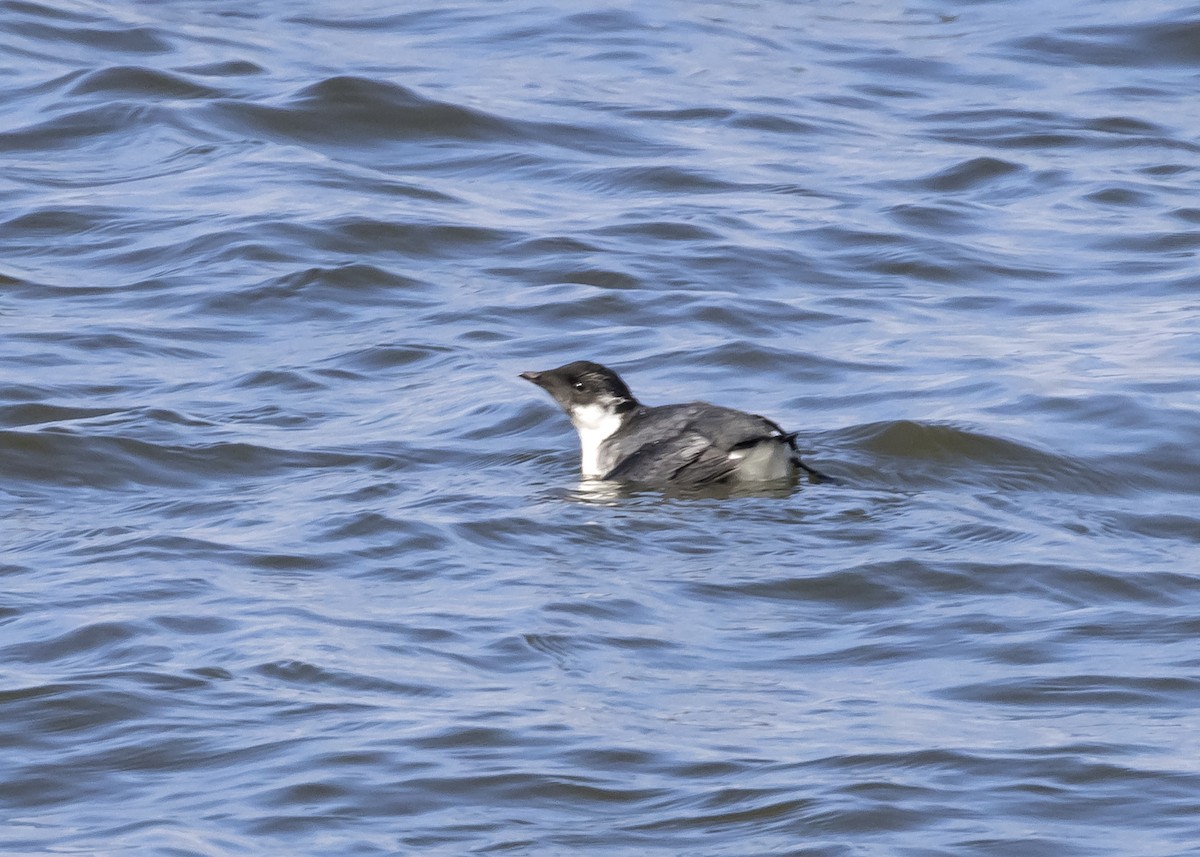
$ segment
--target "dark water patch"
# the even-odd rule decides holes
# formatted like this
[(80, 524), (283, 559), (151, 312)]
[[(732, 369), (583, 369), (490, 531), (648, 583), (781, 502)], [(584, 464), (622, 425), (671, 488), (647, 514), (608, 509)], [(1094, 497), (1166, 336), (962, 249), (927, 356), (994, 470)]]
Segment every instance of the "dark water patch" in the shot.
[[(1033, 410), (1080, 425), (1091, 427), (1104, 427), (1106, 432), (1127, 437), (1147, 430), (1156, 420), (1156, 408), (1148, 406), (1146, 401), (1128, 393), (1097, 392), (1091, 395), (1068, 395), (1060, 394), (1021, 398), (996, 409), (998, 413), (1009, 413), (1023, 409)], [(1177, 464), (1187, 459), (1177, 459)]]
[(691, 590), (696, 597), (711, 599), (743, 598), (747, 597), (800, 602), (864, 611), (895, 607), (903, 603), (910, 597), (908, 590), (892, 584), (894, 568), (870, 568), (846, 569), (815, 577), (787, 577), (770, 580), (745, 581), (735, 584), (705, 584), (693, 586)]
[(321, 81), (298, 92), (286, 108), (244, 101), (226, 101), (213, 106), (215, 120), (274, 138), (355, 147), (409, 140), (432, 140), (436, 139), (510, 141), (522, 137), (519, 128), (499, 117), (466, 107), (423, 97), (400, 85), (358, 77), (340, 76)]
[(19, 334), (15, 339), (52, 346), (57, 351), (77, 349), (81, 352), (91, 354), (93, 360), (103, 361), (119, 357), (146, 357), (187, 360), (208, 356), (205, 352), (169, 343), (173, 337), (168, 333), (160, 331), (136, 331), (136, 336), (124, 332), (110, 331), (93, 331), (68, 333), (59, 331), (51, 333)]
[(1011, 562), (1006, 564), (979, 564), (974, 573), (978, 584), (992, 587), (994, 592), (1025, 592), (1052, 599), (1057, 603), (1080, 608), (1106, 603), (1118, 608), (1133, 604), (1162, 607), (1183, 603), (1194, 596), (1196, 583), (1177, 573), (1161, 571), (1133, 575), (1122, 568), (1080, 567), (1069, 564)]
[(177, 99), (202, 99), (222, 97), (225, 93), (217, 89), (192, 82), (180, 75), (154, 69), (137, 66), (115, 66), (86, 74), (71, 86), (70, 93), (76, 95), (101, 95), (117, 97), (139, 97)]
[[(849, 566), (817, 574), (783, 566), (788, 573), (771, 578), (742, 579), (720, 584), (704, 584), (693, 588), (695, 596), (730, 604), (745, 598), (802, 602), (813, 607), (877, 611), (887, 616), (893, 607), (904, 607), (910, 617), (918, 615), (913, 610), (990, 596), (1005, 597), (1019, 594), (1076, 609), (1108, 604), (1115, 608), (1134, 604), (1167, 609), (1193, 598), (1196, 585), (1180, 573), (1131, 574), (1118, 570), (1012, 560), (1006, 563), (984, 563), (972, 560), (937, 558), (935, 553), (915, 540), (923, 558), (876, 562)], [(981, 644), (994, 635), (1004, 636), (1010, 627), (1001, 619), (982, 624), (975, 615), (960, 619), (937, 618), (952, 647)], [(944, 554), (966, 557), (981, 548), (961, 539), (945, 544)], [(879, 645), (885, 652), (897, 646), (898, 629), (912, 626), (899, 625), (880, 635)], [(918, 650), (895, 649), (901, 656), (919, 658), (925, 656)], [(1030, 631), (1035, 627), (1032, 618), (1023, 630)]]
[[(1162, 610), (1145, 611), (1129, 609), (1121, 604), (1122, 609), (1106, 616), (1104, 622), (1082, 621), (1061, 630), (1060, 637), (1065, 643), (1084, 646), (1101, 641), (1111, 641), (1126, 645), (1141, 643), (1155, 646), (1166, 652), (1178, 649), (1180, 657), (1169, 660), (1171, 666), (1185, 670), (1194, 668), (1198, 662), (1187, 648), (1188, 644), (1200, 628), (1200, 620), (1193, 617), (1165, 619)], [(1185, 602), (1178, 598), (1171, 600), (1169, 594), (1162, 602), (1180, 604)], [(1177, 585), (1176, 590), (1183, 591), (1188, 587)], [(1191, 580), (1190, 589), (1195, 590), (1195, 583)]]
[[(458, 521), (453, 526), (454, 534), (466, 543), (478, 547), (488, 549), (517, 548), (524, 543), (527, 536), (527, 527), (524, 519), (516, 517), (497, 518), (492, 516), (480, 519)], [(592, 533), (592, 538), (596, 537), (597, 533)]]
[(1067, 675), (1053, 678), (1028, 677), (1028, 679), (989, 683), (983, 686), (962, 686), (945, 691), (946, 695), (967, 701), (1025, 707), (1069, 704), (1073, 706), (1153, 706), (1173, 707), (1178, 704), (1195, 704), (1200, 692), (1200, 682), (1174, 677), (1128, 677), (1101, 675)]
[(713, 194), (737, 191), (737, 186), (695, 169), (688, 169), (671, 165), (603, 168), (599, 170), (578, 173), (573, 183), (581, 189), (591, 192), (621, 195), (669, 194)]
[(1195, 167), (1174, 163), (1166, 163), (1142, 167), (1137, 172), (1159, 178), (1186, 175), (1196, 170)]
[(649, 25), (645, 18), (627, 10), (614, 10), (592, 11), (569, 14), (562, 19), (565, 24), (581, 33), (644, 33)]
[(232, 59), (221, 61), (186, 66), (176, 69), (180, 73), (200, 76), (227, 77), (256, 76), (266, 74), (268, 70), (252, 61), (241, 59)]
[[(383, 167), (384, 171), (433, 176), (449, 176), (458, 181), (474, 178), (486, 181), (500, 171), (544, 177), (547, 173), (554, 174), (553, 168), (548, 168), (546, 159), (532, 152), (495, 150), (484, 147), (477, 149), (457, 145), (448, 156), (429, 159), (414, 160), (412, 151), (403, 153), (403, 159), (393, 164), (384, 162)], [(451, 200), (462, 204), (467, 204), (460, 198), (452, 197)]]
[(904, 246), (908, 240), (903, 233), (894, 231), (867, 230), (850, 226), (842, 226), (834, 227), (826, 226), (813, 231), (812, 239), (826, 242), (831, 246), (870, 249)]
[[(204, 554), (210, 562), (219, 563), (221, 567), (234, 566), (282, 571), (318, 571), (330, 567), (330, 558), (312, 554), (302, 556), (249, 549), (211, 539), (154, 533), (139, 533), (106, 533), (104, 537), (79, 539), (83, 546), (74, 546), (69, 552), (81, 563), (102, 566), (117, 562), (156, 561), (168, 562), (182, 554)], [(173, 583), (160, 594), (163, 600), (180, 597), (185, 593), (181, 585)], [(248, 517), (238, 523), (243, 527), (262, 522)], [(157, 593), (148, 590), (144, 599), (151, 600)], [(222, 504), (222, 512), (229, 513), (228, 504)], [(190, 581), (193, 586), (198, 585), (197, 581)]]
[[(1104, 116), (1084, 117), (1057, 113), (1006, 108), (990, 108), (964, 111), (958, 110), (930, 115), (926, 118), (941, 139), (951, 142), (1006, 149), (1041, 151), (1063, 148), (1092, 149), (1127, 148), (1134, 145), (1165, 146), (1171, 148), (1189, 146), (1188, 142), (1174, 138), (1168, 128), (1130, 116)], [(951, 175), (950, 182), (957, 185), (961, 177)]]
[(78, 236), (85, 233), (111, 231), (122, 218), (123, 212), (115, 208), (81, 207), (73, 206), (69, 209), (57, 208), (45, 208), (16, 215), (3, 222), (6, 242), (18, 236), (38, 240), (39, 244), (49, 238), (56, 238), (61, 235)]
[[(373, 192), (382, 198), (409, 199), (429, 203), (443, 203), (453, 205), (467, 205), (461, 198), (438, 190), (427, 185), (408, 181), (390, 180), (381, 178), (377, 175), (373, 175), (370, 182)], [(356, 186), (360, 183), (355, 176), (347, 177), (344, 172), (336, 171), (324, 179), (314, 175), (314, 185), (340, 189)]]
[(409, 342), (411, 343), (382, 343), (331, 357), (329, 361), (344, 369), (349, 367), (356, 371), (385, 371), (402, 369), (408, 367), (423, 366), (430, 370), (449, 364), (457, 353), (455, 349), (432, 344)]
[(359, 77), (341, 76), (327, 79), (304, 89), (293, 98), (293, 106), (339, 124), (344, 134), (361, 138), (365, 132), (367, 136), (431, 136), (467, 139), (478, 138), (496, 139), (512, 135), (512, 128), (501, 119), (476, 110), (423, 97), (402, 86)]
[(670, 242), (710, 242), (718, 238), (718, 234), (689, 223), (678, 222), (650, 221), (610, 227), (594, 231), (592, 235), (608, 235), (618, 237), (630, 237), (646, 241), (656, 240)]
[(681, 647), (674, 642), (651, 637), (637, 636), (593, 636), (538, 634), (526, 634), (523, 638), (528, 646), (555, 659), (556, 663), (565, 670), (573, 667), (572, 659), (590, 650), (623, 650), (634, 654), (643, 653), (647, 663), (656, 663), (670, 652), (681, 653)]
[(516, 238), (514, 233), (498, 229), (450, 223), (409, 222), (403, 223), (385, 222), (365, 217), (346, 217), (329, 225), (330, 248), (353, 254), (374, 252), (381, 249), (389, 253), (404, 256), (455, 257), (464, 253), (484, 253), (509, 243)]
[(1200, 545), (1200, 517), (1179, 512), (1147, 514), (1129, 512), (1121, 514), (1114, 514), (1110, 520), (1109, 526), (1118, 532), (1130, 532), (1150, 538), (1194, 543)]
[(160, 615), (153, 617), (152, 621), (158, 626), (171, 633), (194, 635), (223, 634), (236, 629), (239, 623), (226, 617), (215, 616), (179, 615)]
[(453, 543), (452, 536), (439, 526), (415, 524), (410, 521), (399, 527), (389, 526), (384, 533), (389, 541), (381, 545), (377, 541), (380, 531), (371, 531), (363, 537), (350, 536), (359, 546), (351, 548), (362, 562), (356, 562), (356, 576), (367, 578), (378, 578), (398, 583), (405, 583), (428, 580), (454, 569), (456, 564), (445, 560), (446, 547)]
[(586, 150), (616, 146), (632, 150), (648, 149), (643, 143), (615, 133), (612, 128), (549, 123), (533, 123), (499, 116), (479, 109), (423, 96), (399, 84), (363, 77), (337, 75), (300, 90), (285, 107), (245, 101), (227, 100), (213, 103), (211, 116), (220, 124), (254, 131), (282, 141), (290, 140), (352, 148), (445, 140), (512, 144), (519, 142), (555, 145)]
[(628, 110), (625, 114), (632, 118), (676, 122), (695, 122), (703, 124), (716, 120), (720, 121), (735, 115), (734, 111), (727, 108), (697, 107), (685, 108), (640, 108)]
[(0, 8), (19, 14), (72, 22), (77, 23), (92, 23), (105, 20), (102, 16), (98, 16), (71, 9), (64, 9), (25, 0), (3, 0), (0, 4)]
[(1008, 161), (987, 157), (979, 157), (968, 160), (923, 179), (919, 184), (923, 189), (940, 192), (958, 192), (977, 189), (982, 185), (1023, 172), (1023, 167)]
[(1122, 116), (1106, 116), (1082, 121), (1083, 127), (1091, 131), (1117, 135), (1158, 137), (1166, 135), (1166, 129), (1159, 125), (1135, 118)]
[(521, 806), (527, 802), (534, 807), (575, 806), (592, 806), (615, 810), (622, 806), (634, 806), (655, 796), (657, 790), (609, 782), (600, 777), (519, 771), (509, 773), (454, 777), (416, 777), (405, 784), (408, 789), (444, 799), (469, 800), (486, 800), (502, 806)]
[(542, 609), (550, 613), (560, 613), (574, 616), (587, 617), (599, 620), (618, 620), (622, 622), (648, 622), (652, 617), (646, 606), (626, 598), (601, 598), (593, 597), (586, 600), (554, 602), (546, 603)]
[[(342, 802), (353, 792), (350, 787), (327, 782), (311, 781), (278, 788), (273, 794), (263, 796), (262, 800), (267, 806), (283, 807), (297, 805), (308, 809), (329, 802)], [(298, 830), (306, 827), (315, 826), (310, 817), (307, 825), (301, 816), (292, 820), (291, 827)]]
[[(896, 475), (902, 474), (904, 482), (913, 487), (943, 480), (968, 484), (974, 483), (1004, 490), (1032, 490), (1036, 489), (1090, 493), (1107, 493), (1124, 486), (1120, 478), (1105, 472), (1095, 465), (1042, 451), (1013, 441), (946, 424), (894, 421), (841, 430), (839, 435), (843, 441), (851, 440), (860, 448), (900, 463), (896, 465)], [(887, 466), (882, 459), (879, 463), (881, 469)]]
[[(31, 40), (55, 45), (59, 54), (64, 49), (86, 49), (84, 54), (96, 51), (131, 54), (164, 54), (172, 50), (172, 42), (161, 29), (145, 26), (132, 26), (124, 22), (118, 24), (105, 15), (94, 15), (62, 11), (40, 4), (28, 2), (5, 2), (4, 8), (23, 17), (10, 21), (6, 27), (8, 31)], [(40, 58), (50, 57), (49, 48), (44, 48), (38, 52)]]
[(751, 789), (722, 790), (688, 807), (687, 815), (670, 814), (666, 817), (630, 826), (636, 831), (709, 831), (714, 829), (728, 832), (740, 828), (751, 828), (770, 831), (777, 824), (784, 823), (787, 830), (797, 831), (813, 822), (819, 802), (810, 798), (781, 798), (783, 790)]
[(0, 152), (42, 152), (48, 150), (65, 150), (85, 146), (98, 149), (102, 145), (119, 147), (132, 131), (152, 129), (162, 114), (148, 106), (117, 102), (65, 113), (27, 127), (0, 132)]
[(880, 75), (888, 83), (857, 87), (859, 91), (884, 94), (890, 98), (900, 97), (904, 98), (915, 97), (911, 90), (896, 86), (896, 78), (925, 83), (938, 79), (959, 84), (970, 84), (981, 87), (1004, 87), (1015, 81), (1011, 76), (988, 73), (966, 74), (961, 64), (928, 57), (903, 56), (888, 50), (871, 55), (865, 55), (836, 63), (844, 66)]
[(138, 628), (127, 623), (105, 622), (94, 624), (67, 632), (43, 642), (10, 645), (1, 650), (5, 657), (25, 663), (37, 663), (69, 661), (76, 664), (81, 660), (135, 659), (138, 654), (144, 652), (145, 646), (126, 644), (143, 633)]
[(1172, 216), (1189, 223), (1200, 224), (1200, 209), (1188, 207), (1189, 208), (1180, 208), (1171, 212)]
[(917, 248), (873, 252), (868, 259), (864, 260), (868, 270), (885, 276), (939, 283), (957, 282), (963, 280), (963, 268), (949, 260), (944, 263), (936, 262)]
[(326, 388), (326, 384), (300, 372), (274, 369), (272, 370), (258, 370), (233, 380), (233, 386), (244, 388), (275, 388), (293, 391), (315, 392)]
[(1134, 235), (1122, 234), (1104, 237), (1097, 242), (1098, 247), (1111, 251), (1154, 254), (1184, 254), (1191, 256), (1200, 246), (1200, 233), (1194, 230), (1154, 232)]
[(1200, 23), (1186, 19), (1167, 18), (1158, 20), (1103, 26), (1067, 27), (1055, 33), (1023, 38), (1012, 43), (1010, 47), (1021, 52), (1030, 61), (1056, 65), (1111, 66), (1135, 68), (1151, 68), (1164, 65), (1194, 66), (1200, 62)]
[[(557, 304), (564, 310), (564, 322), (572, 306), (571, 296), (579, 294), (581, 290), (571, 289), (572, 286), (590, 286), (606, 290), (631, 290), (640, 287), (644, 281), (633, 272), (619, 270), (611, 267), (566, 267), (556, 263), (545, 268), (515, 267), (506, 266), (489, 269), (487, 274), (502, 277), (529, 285), (527, 301), (538, 294), (555, 293), (545, 304), (552, 312)], [(574, 312), (574, 317), (589, 317), (589, 306), (581, 305)], [(627, 299), (592, 295), (596, 299), (616, 303), (624, 303)], [(536, 286), (549, 286), (549, 289), (535, 289)]]
[(231, 425), (246, 426), (269, 426), (279, 428), (294, 428), (303, 426), (309, 422), (311, 418), (302, 413), (286, 410), (278, 405), (270, 404), (264, 404), (256, 407), (252, 407), (224, 413), (220, 416), (220, 422)]
[(339, 557), (266, 551), (268, 552), (240, 552), (240, 558), (245, 566), (270, 571), (289, 573), (324, 571), (340, 566)]
[[(174, 254), (197, 259), (219, 270), (222, 265), (235, 267), (239, 275), (228, 279), (233, 283), (243, 283), (247, 275), (241, 272), (246, 269), (256, 272), (269, 265), (300, 265), (304, 255), (300, 248), (314, 244), (310, 237), (318, 231), (310, 227), (292, 227), (274, 228), (267, 226), (255, 237), (248, 237), (244, 231), (231, 226), (213, 229), (197, 236), (186, 240), (176, 248)], [(216, 290), (207, 299), (213, 306), (220, 307), (230, 298), (222, 291)], [(196, 301), (199, 309), (209, 309), (205, 301)]]
[[(640, 302), (632, 291), (638, 280), (625, 272), (609, 270), (592, 270), (572, 274), (573, 280), (589, 280), (587, 283), (560, 281), (556, 284), (532, 285), (521, 290), (502, 305), (479, 308), (474, 314), (478, 323), (496, 323), (502, 320), (517, 322), (524, 318), (536, 307), (537, 316), (545, 323), (553, 325), (566, 325), (574, 323), (580, 318), (607, 318), (611, 324), (619, 324), (624, 320), (633, 320)], [(428, 320), (434, 323), (444, 321), (451, 311), (429, 314)]]
[(265, 677), (282, 681), (294, 686), (314, 689), (327, 688), (338, 691), (347, 691), (357, 694), (412, 695), (423, 696), (442, 693), (436, 688), (425, 685), (399, 683), (370, 676), (353, 674), (332, 670), (301, 661), (284, 661), (260, 665), (255, 671)]
[(424, 541), (435, 547), (441, 541), (437, 539), (430, 539), (429, 536), (438, 531), (432, 527), (422, 527), (412, 522), (399, 520), (377, 512), (363, 512), (352, 516), (340, 517), (326, 520), (326, 538), (333, 540), (358, 539), (368, 536), (383, 534), (397, 535), (401, 533), (409, 534), (413, 529), (424, 529)]
[(772, 114), (748, 113), (732, 117), (728, 122), (731, 127), (789, 135), (814, 135), (819, 131), (825, 131), (824, 127), (814, 122)]
[(461, 437), (467, 441), (486, 441), (493, 438), (515, 438), (536, 432), (545, 425), (545, 410), (531, 403), (515, 411), (511, 407), (494, 405), (477, 407), (471, 410), (472, 423), (477, 427), (462, 433)]
[(985, 227), (979, 222), (985, 212), (960, 203), (932, 204), (903, 203), (894, 207), (888, 214), (905, 226), (918, 228), (923, 232), (931, 232), (939, 235), (948, 234), (962, 235), (980, 232)]
[(312, 317), (323, 314), (348, 314), (354, 306), (366, 304), (374, 306), (381, 300), (388, 300), (396, 309), (426, 306), (429, 300), (420, 295), (426, 290), (422, 284), (400, 274), (370, 265), (349, 263), (338, 267), (316, 267), (275, 276), (241, 289), (227, 289), (203, 301), (209, 311), (239, 315), (256, 312), (284, 313), (297, 318)]
[[(673, 383), (655, 398), (646, 397), (652, 403), (666, 395), (687, 400), (718, 397), (717, 392), (707, 392), (726, 386), (732, 391), (751, 383), (756, 374), (774, 377), (768, 388), (771, 402), (780, 407), (791, 397), (802, 394), (806, 382), (837, 368), (869, 369), (868, 365), (819, 354), (798, 355), (785, 346), (756, 336), (765, 331), (768, 319), (774, 319), (778, 326), (785, 321), (798, 324), (800, 331), (810, 321), (821, 321), (820, 314), (813, 318), (810, 314), (771, 300), (738, 299), (736, 305), (745, 306), (744, 317), (737, 317), (737, 310), (725, 304), (711, 301), (711, 296), (701, 295), (696, 298), (696, 306), (713, 308), (709, 313), (716, 323), (746, 327), (747, 338), (731, 341), (713, 340), (699, 346), (662, 349), (655, 358), (631, 361), (627, 372), (657, 371), (660, 366), (679, 367), (666, 375)], [(753, 407), (748, 401), (729, 403), (745, 408)], [(686, 390), (680, 382), (688, 382)], [(634, 392), (641, 394), (641, 385)], [(702, 312), (694, 308), (690, 312)]]
[(1034, 318), (1046, 318), (1060, 316), (1079, 316), (1090, 312), (1090, 308), (1082, 304), (1076, 303), (1037, 301), (1017, 304), (1012, 307), (1013, 314)]
[(517, 256), (530, 258), (566, 256), (577, 254), (583, 255), (601, 252), (599, 244), (589, 242), (577, 236), (554, 235), (552, 236), (539, 236), (517, 241), (510, 245), (511, 252)]
[(770, 340), (779, 332), (781, 317), (792, 323), (799, 321), (799, 313), (769, 301), (753, 299), (731, 303), (713, 300), (711, 295), (680, 295), (669, 308), (672, 314), (691, 317), (699, 327), (724, 332), (731, 340), (730, 344), (703, 349), (705, 360), (726, 361), (725, 365), (736, 365), (744, 369), (761, 368), (765, 363), (775, 367), (784, 364), (791, 355), (767, 346), (754, 346), (757, 341)]
[(473, 14), (466, 8), (456, 9), (429, 8), (411, 11), (402, 11), (385, 14), (374, 14), (354, 13), (331, 16), (312, 14), (298, 14), (287, 18), (287, 22), (318, 29), (347, 30), (361, 30), (367, 32), (396, 32), (435, 33), (446, 27), (459, 23), (465, 23), (477, 20), (486, 20), (486, 16)]
[(1019, 530), (991, 523), (977, 522), (968, 522), (949, 527), (939, 536), (936, 544), (929, 546), (930, 550), (944, 549), (957, 552), (967, 545), (977, 544), (983, 547), (1034, 541), (1036, 535), (1026, 530)]
[(15, 428), (64, 423), (108, 416), (121, 412), (117, 408), (94, 408), (36, 402), (0, 406), (0, 424), (7, 428)]
[(421, 749), (458, 751), (473, 748), (491, 748), (522, 745), (524, 741), (521, 737), (508, 730), (492, 727), (471, 726), (460, 728), (456, 727), (443, 730), (435, 734), (424, 736), (414, 740), (413, 745)]
[[(23, 736), (8, 727), (1, 727), (8, 746), (33, 746), (43, 749), (60, 743), (64, 740), (77, 740), (79, 734), (101, 735), (150, 715), (160, 707), (162, 700), (157, 695), (128, 687), (117, 689), (104, 680), (81, 680), (15, 688), (5, 691), (0, 701), (6, 711), (8, 724), (19, 722), (33, 727)], [(9, 798), (17, 797), (22, 790), (9, 780)], [(56, 785), (52, 780), (45, 785), (51, 790), (70, 786), (66, 783)], [(42, 802), (35, 798), (32, 803)]]
[(36, 432), (0, 431), (0, 471), (6, 478), (41, 484), (78, 487), (111, 488), (135, 484), (182, 487), (220, 478), (248, 479), (304, 469), (361, 465), (367, 460), (359, 454), (290, 450), (232, 441), (187, 446), (153, 443), (133, 438), (83, 434), (59, 429)]

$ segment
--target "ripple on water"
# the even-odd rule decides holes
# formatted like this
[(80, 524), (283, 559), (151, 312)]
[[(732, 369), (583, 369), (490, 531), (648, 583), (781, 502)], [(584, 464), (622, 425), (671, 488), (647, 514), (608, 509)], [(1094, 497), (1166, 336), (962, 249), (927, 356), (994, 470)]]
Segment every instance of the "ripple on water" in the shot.
[(136, 97), (184, 99), (206, 99), (226, 96), (223, 90), (191, 81), (182, 75), (140, 66), (117, 66), (98, 70), (84, 75), (75, 82), (68, 92), (73, 95), (100, 95), (116, 97)]
[(1094, 463), (1044, 451), (1011, 440), (948, 424), (930, 424), (913, 421), (892, 421), (839, 430), (837, 439), (878, 457), (875, 466), (892, 472), (892, 478), (902, 480), (904, 485), (914, 488), (967, 480), (977, 485), (1003, 491), (1044, 490), (1085, 493), (1109, 494), (1121, 486), (1121, 480), (1112, 474), (1107, 474)]

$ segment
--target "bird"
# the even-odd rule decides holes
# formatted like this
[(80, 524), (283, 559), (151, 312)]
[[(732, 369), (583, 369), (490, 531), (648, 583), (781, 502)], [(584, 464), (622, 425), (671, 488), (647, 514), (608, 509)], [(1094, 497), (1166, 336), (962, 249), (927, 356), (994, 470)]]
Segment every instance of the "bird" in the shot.
[(732, 483), (757, 483), (791, 479), (803, 470), (814, 481), (834, 481), (801, 461), (795, 442), (797, 432), (785, 432), (778, 424), (762, 416), (703, 402), (650, 406), (640, 403), (616, 372), (596, 362), (581, 359), (550, 370), (523, 372), (518, 376), (544, 389), (569, 417), (580, 438), (582, 477), (592, 479), (689, 488)]

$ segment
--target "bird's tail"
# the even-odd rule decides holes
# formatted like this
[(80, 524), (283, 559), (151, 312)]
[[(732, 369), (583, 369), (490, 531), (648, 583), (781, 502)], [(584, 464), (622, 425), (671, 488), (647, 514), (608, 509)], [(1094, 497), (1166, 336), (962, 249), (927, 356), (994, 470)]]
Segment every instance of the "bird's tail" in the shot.
[(790, 446), (795, 454), (794, 459), (797, 466), (807, 473), (811, 481), (818, 483), (829, 483), (838, 484), (840, 480), (830, 476), (805, 463), (801, 458), (796, 443), (796, 438), (799, 432), (792, 432), (784, 436)]

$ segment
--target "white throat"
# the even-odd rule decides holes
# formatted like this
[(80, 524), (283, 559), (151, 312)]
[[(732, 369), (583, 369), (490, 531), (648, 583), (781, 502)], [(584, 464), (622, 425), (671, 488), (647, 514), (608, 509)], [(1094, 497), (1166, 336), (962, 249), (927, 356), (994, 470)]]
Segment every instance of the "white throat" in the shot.
[(569, 415), (580, 437), (581, 449), (581, 470), (583, 476), (593, 478), (602, 477), (607, 469), (600, 466), (600, 445), (620, 428), (622, 421), (620, 415), (598, 403), (572, 408)]

